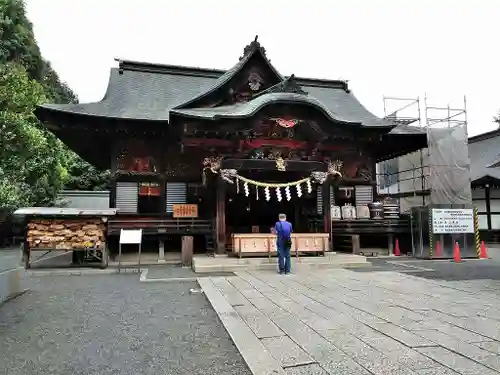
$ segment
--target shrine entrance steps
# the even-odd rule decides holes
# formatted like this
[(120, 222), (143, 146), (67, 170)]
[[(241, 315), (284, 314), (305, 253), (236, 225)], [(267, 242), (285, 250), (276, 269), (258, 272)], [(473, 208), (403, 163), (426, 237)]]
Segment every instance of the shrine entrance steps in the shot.
[[(267, 257), (238, 258), (225, 255), (217, 255), (213, 257), (208, 257), (204, 255), (198, 255), (193, 258), (192, 267), (195, 273), (201, 273), (226, 272), (251, 271), (277, 270), (277, 261), (276, 257), (269, 258)], [(317, 268), (326, 269), (362, 267), (367, 267), (371, 265), (364, 256), (348, 254), (341, 254), (330, 252), (323, 256), (292, 257), (292, 273), (294, 269), (313, 269)]]

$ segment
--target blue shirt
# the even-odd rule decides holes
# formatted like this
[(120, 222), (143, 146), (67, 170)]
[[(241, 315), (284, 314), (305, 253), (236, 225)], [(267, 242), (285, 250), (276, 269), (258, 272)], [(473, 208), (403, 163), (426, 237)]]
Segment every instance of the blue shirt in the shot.
[(277, 241), (279, 242), (283, 242), (286, 240), (291, 238), (291, 234), (293, 231), (292, 225), (290, 222), (286, 221), (279, 221), (275, 224), (275, 228), (277, 235)]

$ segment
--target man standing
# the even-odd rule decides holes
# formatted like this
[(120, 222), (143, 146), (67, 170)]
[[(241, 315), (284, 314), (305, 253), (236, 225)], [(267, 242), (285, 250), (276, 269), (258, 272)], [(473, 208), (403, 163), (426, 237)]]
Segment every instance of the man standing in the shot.
[(279, 221), (275, 224), (275, 229), (277, 236), (278, 267), (280, 274), (289, 274), (291, 267), (291, 258), (290, 254), (291, 248), (291, 236), (293, 229), (291, 223), (286, 220), (287, 219), (285, 214), (279, 214)]

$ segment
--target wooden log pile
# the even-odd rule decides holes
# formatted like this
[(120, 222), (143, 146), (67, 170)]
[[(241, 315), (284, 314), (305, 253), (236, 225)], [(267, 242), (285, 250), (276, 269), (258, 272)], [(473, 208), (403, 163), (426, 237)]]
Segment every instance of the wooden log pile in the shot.
[(92, 218), (88, 219), (33, 219), (28, 223), (27, 238), (27, 242), (30, 249), (75, 249), (94, 248), (103, 249), (105, 240), (105, 224), (98, 218)]

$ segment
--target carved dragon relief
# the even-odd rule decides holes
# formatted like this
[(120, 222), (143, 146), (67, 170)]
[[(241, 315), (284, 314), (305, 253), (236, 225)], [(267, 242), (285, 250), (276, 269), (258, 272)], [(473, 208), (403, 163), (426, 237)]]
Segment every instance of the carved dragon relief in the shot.
[(223, 158), (224, 157), (218, 156), (210, 156), (212, 157), (208, 157), (204, 158), (203, 162), (202, 177), (202, 182), (205, 187), (206, 183), (206, 173), (209, 171), (213, 173), (214, 174), (218, 174), (220, 169)]

